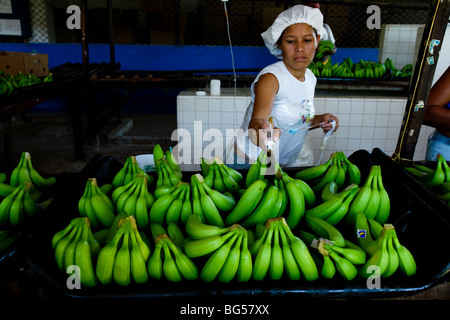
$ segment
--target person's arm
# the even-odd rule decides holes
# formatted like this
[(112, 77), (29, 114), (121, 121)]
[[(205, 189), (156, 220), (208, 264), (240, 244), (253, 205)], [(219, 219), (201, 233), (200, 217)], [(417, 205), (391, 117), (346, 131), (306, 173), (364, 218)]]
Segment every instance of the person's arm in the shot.
[(438, 130), (441, 129), (450, 130), (450, 110), (446, 106), (450, 101), (450, 66), (447, 69), (431, 88), (426, 106), (423, 120), (423, 124), (437, 128)]
[[(279, 88), (278, 79), (272, 74), (268, 73), (261, 76), (255, 86), (255, 98), (252, 116), (248, 127), (250, 140), (255, 144), (265, 149), (266, 139), (265, 130), (260, 129), (271, 129), (267, 119), (271, 114), (274, 101)], [(272, 135), (275, 142), (279, 139), (280, 131), (279, 129), (275, 129)]]

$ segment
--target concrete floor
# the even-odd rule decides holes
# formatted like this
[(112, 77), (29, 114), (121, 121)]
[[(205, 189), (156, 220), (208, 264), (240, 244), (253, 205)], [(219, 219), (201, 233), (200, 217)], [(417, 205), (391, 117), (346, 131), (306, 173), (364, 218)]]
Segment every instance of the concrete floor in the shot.
[[(119, 124), (118, 119), (113, 119), (99, 131), (98, 135), (91, 140), (84, 143), (85, 159), (76, 159), (73, 149), (73, 135), (69, 120), (65, 114), (31, 114), (26, 115), (25, 119), (19, 117), (13, 120), (13, 159), (19, 160), (21, 152), (26, 151), (30, 152), (35, 168), (43, 174), (79, 172), (94, 155), (112, 156), (122, 162), (130, 155), (147, 154), (152, 152), (154, 143), (160, 143), (164, 150), (175, 143), (169, 139), (171, 134), (176, 128), (176, 114), (123, 114)], [(412, 296), (393, 298), (391, 300), (450, 300), (450, 282), (446, 282)], [(3, 147), (3, 128), (0, 123), (1, 158), (0, 163), (4, 160)]]

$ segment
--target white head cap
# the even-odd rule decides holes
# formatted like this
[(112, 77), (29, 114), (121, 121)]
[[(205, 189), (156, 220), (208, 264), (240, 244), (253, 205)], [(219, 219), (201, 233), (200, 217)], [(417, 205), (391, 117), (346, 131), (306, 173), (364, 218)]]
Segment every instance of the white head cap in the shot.
[(278, 47), (277, 42), (284, 30), (292, 24), (301, 23), (306, 23), (315, 29), (318, 35), (322, 37), (326, 35), (327, 33), (323, 26), (323, 16), (321, 12), (318, 8), (314, 8), (302, 5), (296, 5), (279, 14), (271, 26), (266, 31), (261, 34), (266, 46), (273, 55), (280, 59), (282, 58), (282, 53)]

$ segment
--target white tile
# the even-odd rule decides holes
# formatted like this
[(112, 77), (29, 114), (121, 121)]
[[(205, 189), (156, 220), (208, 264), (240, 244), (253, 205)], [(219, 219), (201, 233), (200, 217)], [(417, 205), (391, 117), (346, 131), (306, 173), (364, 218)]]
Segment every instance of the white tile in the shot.
[(388, 101), (379, 101), (377, 105), (377, 112), (376, 110), (377, 115), (385, 114), (389, 114), (390, 112), (390, 102)]
[(221, 104), (221, 99), (216, 98), (212, 98), (208, 99), (208, 101), (209, 105), (208, 106), (208, 111), (219, 111), (219, 113), (222, 109)]
[(373, 134), (374, 139), (386, 139), (388, 133), (386, 128), (382, 127), (378, 127), (374, 129), (374, 136)]
[(388, 115), (378, 115), (377, 113), (376, 118), (375, 126), (382, 127), (386, 127), (388, 125), (389, 117)]
[(350, 116), (350, 125), (353, 126), (360, 126), (362, 125), (364, 116), (362, 114), (358, 114), (352, 113)]
[(339, 114), (346, 113), (351, 113), (351, 99), (347, 99), (339, 98), (338, 101), (338, 110)]
[(360, 145), (361, 139), (348, 139), (347, 149), (350, 150), (356, 151), (360, 149)]
[(375, 126), (375, 122), (376, 118), (375, 115), (365, 115), (363, 116), (362, 125), (364, 127), (373, 127)]
[(208, 99), (206, 96), (204, 97), (197, 97), (195, 100), (195, 111), (208, 111), (209, 104)]
[(325, 104), (323, 112), (334, 114), (336, 115), (338, 112), (338, 100), (335, 98), (325, 99)]
[(351, 113), (354, 114), (363, 114), (364, 112), (364, 99), (355, 98), (351, 100)]
[(375, 99), (365, 99), (364, 106), (364, 114), (368, 115), (369, 114), (376, 114), (377, 108), (377, 100)]
[(349, 132), (348, 136), (350, 139), (353, 138), (361, 138), (362, 128), (363, 127), (352, 126), (350, 127), (349, 128)]
[(204, 111), (196, 110), (195, 113), (195, 120), (204, 122), (208, 122), (209, 120), (209, 113), (208, 111)]
[(402, 124), (403, 116), (404, 115), (390, 115), (389, 117), (389, 121), (388, 125), (391, 127), (398, 127), (400, 128)]
[(361, 138), (364, 139), (373, 139), (374, 135), (375, 128), (371, 127), (363, 127), (361, 131)]

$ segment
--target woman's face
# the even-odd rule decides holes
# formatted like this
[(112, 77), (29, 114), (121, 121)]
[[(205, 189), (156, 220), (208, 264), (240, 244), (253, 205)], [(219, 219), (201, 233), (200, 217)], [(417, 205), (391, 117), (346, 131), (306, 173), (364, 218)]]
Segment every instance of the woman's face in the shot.
[(283, 56), (283, 60), (288, 68), (292, 72), (304, 72), (308, 66), (313, 60), (320, 36), (316, 36), (316, 32), (310, 25), (303, 23), (298, 23), (290, 26), (285, 29), (278, 43), (279, 48), (281, 51)]

